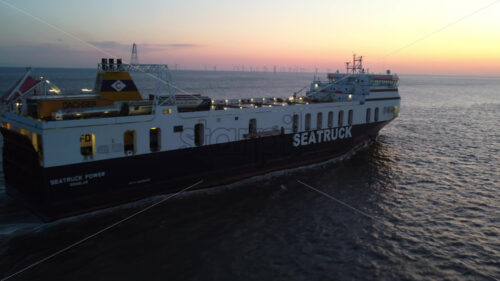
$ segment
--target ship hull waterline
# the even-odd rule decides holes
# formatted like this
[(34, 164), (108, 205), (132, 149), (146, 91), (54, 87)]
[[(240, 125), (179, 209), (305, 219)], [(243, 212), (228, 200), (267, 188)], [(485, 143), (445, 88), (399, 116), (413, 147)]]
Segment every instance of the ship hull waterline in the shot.
[(4, 137), (3, 164), (7, 194), (19, 201), (45, 221), (50, 221), (145, 198), (149, 196), (179, 192), (199, 181), (203, 181), (191, 189), (208, 188), (279, 170), (293, 168), (329, 160), (351, 152), (363, 144), (375, 138), (380, 130), (392, 120), (358, 125), (353, 125), (350, 129), (351, 136), (328, 141), (317, 141), (313, 143), (297, 143), (298, 135), (294, 133), (255, 138), (246, 140), (131, 156), (48, 168), (41, 167), (38, 161), (38, 155), (27, 137), (16, 132), (2, 128), (0, 129)]

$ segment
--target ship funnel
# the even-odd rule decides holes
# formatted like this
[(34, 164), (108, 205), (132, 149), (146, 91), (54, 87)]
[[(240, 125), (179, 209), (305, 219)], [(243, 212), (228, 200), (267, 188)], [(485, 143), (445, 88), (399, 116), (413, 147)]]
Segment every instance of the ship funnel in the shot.
[(102, 70), (105, 70), (103, 71), (107, 70), (107, 60), (106, 58), (102, 58), (101, 60)]
[(114, 68), (114, 59), (113, 58), (109, 58), (108, 60), (109, 62), (109, 66), (110, 70), (113, 70)]

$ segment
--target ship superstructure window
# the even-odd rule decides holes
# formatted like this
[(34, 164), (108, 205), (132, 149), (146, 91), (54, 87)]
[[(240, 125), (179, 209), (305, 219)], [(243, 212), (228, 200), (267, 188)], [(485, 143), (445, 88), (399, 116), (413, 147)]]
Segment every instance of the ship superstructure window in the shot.
[(311, 114), (307, 113), (305, 116), (305, 130), (308, 131), (311, 129)]
[(343, 124), (343, 118), (344, 114), (343, 110), (340, 110), (338, 116), (338, 125), (340, 128)]
[(317, 128), (318, 130), (322, 128), (322, 114), (320, 111), (317, 115)]
[(195, 136), (194, 141), (196, 146), (200, 146), (204, 144), (204, 125), (202, 124), (196, 124), (195, 127), (194, 132), (195, 130)]
[[(95, 153), (95, 135), (93, 134), (82, 134), (80, 138), (80, 147), (81, 155), (86, 156), (84, 157), (91, 156)], [(37, 145), (39, 145), (38, 142), (38, 138), (37, 141)]]
[(20, 133), (25, 136), (29, 138), (31, 138), (31, 134), (29, 130), (22, 128), (20, 128)]
[(294, 133), (297, 132), (298, 132), (299, 118), (298, 114), (294, 114), (293, 116), (293, 120), (292, 129)]
[(366, 123), (370, 123), (371, 119), (371, 108), (367, 108), (366, 111)]
[(250, 119), (249, 122), (249, 134), (252, 135), (256, 135), (257, 133), (257, 123), (256, 119)]
[(377, 108), (379, 107), (375, 108), (375, 112), (374, 119), (375, 122), (378, 122), (379, 118), (379, 108)]
[(328, 126), (329, 128), (333, 127), (333, 121), (334, 115), (332, 111), (328, 112)]
[(136, 131), (134, 130), (126, 130), (124, 134), (124, 151), (126, 155), (131, 155), (136, 153)]
[(160, 150), (161, 148), (161, 129), (159, 128), (151, 128), (150, 131), (150, 148), (151, 152), (156, 152)]
[(32, 143), (36, 152), (38, 153), (39, 160), (42, 161), (43, 159), (43, 148), (42, 137), (41, 135), (36, 133), (32, 133)]
[(37, 153), (40, 148), (38, 142), (39, 135), (37, 133), (33, 132), (32, 134), (31, 141), (32, 139), (32, 144), (35, 150), (36, 152), (37, 150)]
[(12, 128), (10, 123), (4, 122), (2, 122), (1, 125), (1, 127), (5, 128), (9, 130)]
[(349, 110), (348, 113), (348, 125), (352, 125), (353, 119), (353, 110)]

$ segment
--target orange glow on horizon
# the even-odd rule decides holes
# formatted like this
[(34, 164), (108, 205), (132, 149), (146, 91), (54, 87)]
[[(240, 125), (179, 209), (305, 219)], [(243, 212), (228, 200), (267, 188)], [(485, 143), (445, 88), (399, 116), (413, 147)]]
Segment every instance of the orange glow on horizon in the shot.
[[(8, 27), (0, 30), (0, 37), (5, 39), (0, 45), (0, 65), (35, 66), (93, 67), (96, 60), (109, 54), (129, 59), (132, 42), (138, 43), (140, 62), (176, 64), (182, 69), (195, 69), (212, 68), (232, 70), (235, 66), (293, 68), (309, 71), (344, 70), (344, 61), (350, 61), (354, 52), (365, 57), (365, 66), (373, 71), (382, 72), (389, 68), (398, 73), (411, 73), (460, 74), (500, 76), (500, 19), (500, 3), (488, 6), (492, 1), (446, 0), (397, 1), (390, 0), (370, 1), (359, 0), (347, 1), (301, 0), (250, 1), (170, 1), (150, 0), (143, 2), (124, 1), (123, 5), (113, 6), (110, 14), (111, 5), (95, 0), (88, 0), (86, 5), (78, 5), (73, 1), (34, 1), (18, 0), (16, 5), (49, 23), (45, 24), (9, 8), (0, 9), (0, 25)], [(124, 20), (123, 15), (133, 15), (135, 20)], [(98, 48), (91, 47), (81, 41), (88, 42)]]

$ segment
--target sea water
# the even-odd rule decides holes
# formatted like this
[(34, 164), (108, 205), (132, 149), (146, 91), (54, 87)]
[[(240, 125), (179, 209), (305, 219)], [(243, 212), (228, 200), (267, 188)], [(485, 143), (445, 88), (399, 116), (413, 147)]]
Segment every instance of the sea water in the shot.
[[(13, 280), (342, 280), (382, 279), (387, 280), (500, 280), (500, 78), (489, 77), (441, 76), (416, 76), (400, 75), (401, 115), (382, 130), (376, 142), (353, 157), (342, 162), (322, 164), (255, 178), (204, 192), (181, 194), (18, 275)], [(3, 172), (0, 176), (0, 276), (7, 276), (78, 241), (103, 228), (156, 202), (163, 197), (152, 198), (106, 210), (44, 224), (4, 193)], [(308, 85), (315, 75), (307, 73), (172, 71), (172, 79), (178, 91), (201, 94), (216, 98), (262, 97), (287, 97)], [(84, 88), (93, 88), (95, 69), (35, 69), (36, 73), (43, 74), (66, 92), (77, 92)], [(4, 92), (23, 73), (23, 69), (0, 68), (0, 93)]]

